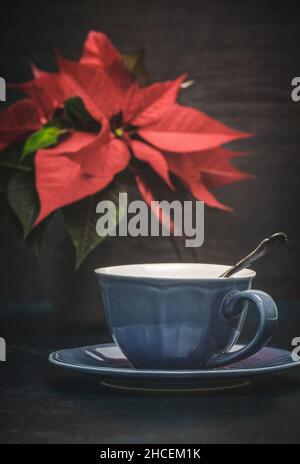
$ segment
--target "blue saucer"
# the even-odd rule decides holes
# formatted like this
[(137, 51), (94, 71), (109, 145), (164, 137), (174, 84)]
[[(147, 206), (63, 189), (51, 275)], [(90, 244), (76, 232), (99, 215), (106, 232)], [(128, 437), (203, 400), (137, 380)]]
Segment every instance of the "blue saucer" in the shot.
[[(293, 361), (291, 353), (285, 350), (266, 347), (254, 355), (240, 362), (228, 366), (204, 370), (171, 370), (137, 369), (131, 364), (116, 344), (112, 343), (61, 350), (51, 353), (48, 359), (52, 364), (79, 372), (99, 375), (102, 385), (126, 389), (188, 391), (214, 389), (234, 388), (247, 384), (252, 377), (277, 372), (300, 365), (300, 361)], [(242, 345), (236, 345), (233, 350), (239, 349)]]

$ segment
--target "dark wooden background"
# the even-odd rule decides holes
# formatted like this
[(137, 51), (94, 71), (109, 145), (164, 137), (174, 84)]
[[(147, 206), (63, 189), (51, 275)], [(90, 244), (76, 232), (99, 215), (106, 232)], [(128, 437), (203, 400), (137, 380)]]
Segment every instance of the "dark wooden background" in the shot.
[[(10, 82), (20, 82), (31, 78), (30, 61), (47, 70), (55, 70), (53, 48), (59, 48), (65, 57), (75, 59), (79, 58), (84, 38), (90, 29), (105, 31), (122, 51), (130, 51), (145, 46), (148, 69), (154, 80), (173, 78), (185, 70), (196, 84), (183, 92), (182, 99), (184, 103), (198, 107), (227, 124), (238, 129), (256, 133), (256, 138), (234, 144), (236, 148), (247, 152), (251, 155), (236, 162), (239, 166), (258, 177), (254, 180), (222, 188), (218, 193), (219, 198), (236, 209), (233, 215), (206, 208), (205, 243), (197, 252), (197, 260), (206, 262), (231, 263), (250, 249), (257, 241), (274, 232), (282, 230), (288, 232), (289, 242), (285, 248), (257, 264), (258, 275), (256, 285), (280, 299), (294, 299), (299, 297), (299, 271), (297, 264), (300, 249), (299, 228), (300, 105), (291, 101), (291, 79), (300, 73), (300, 17), (292, 3), (255, 0), (249, 2), (186, 0), (130, 1), (118, 0), (22, 2), (12, 0), (1, 6), (1, 57), (0, 74)], [(2, 222), (0, 232), (1, 254), (1, 300), (3, 304), (42, 302), (48, 299), (46, 273), (40, 268), (31, 251), (22, 241), (18, 232), (7, 222)], [(146, 240), (142, 242), (124, 241), (106, 248), (98, 265), (137, 261), (175, 260), (174, 253), (166, 240)], [(183, 250), (184, 260), (192, 260), (190, 250)], [(10, 103), (18, 96), (11, 91), (7, 95)]]

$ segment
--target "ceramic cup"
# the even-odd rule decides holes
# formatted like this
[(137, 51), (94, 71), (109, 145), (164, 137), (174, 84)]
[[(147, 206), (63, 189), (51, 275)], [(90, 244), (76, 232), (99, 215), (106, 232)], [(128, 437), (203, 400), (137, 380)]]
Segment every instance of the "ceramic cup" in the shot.
[[(175, 264), (148, 264), (130, 265), (102, 268), (95, 270), (102, 292), (107, 320), (113, 339), (136, 368), (147, 369), (187, 369), (212, 368), (236, 362), (253, 354), (262, 348), (271, 339), (277, 320), (277, 308), (272, 298), (262, 291), (249, 289), (256, 272), (248, 269), (241, 271), (229, 278), (218, 278), (229, 266), (206, 264), (191, 264), (177, 263)], [(251, 308), (258, 308), (260, 320), (255, 337), (245, 346), (237, 351), (229, 352), (239, 337), (245, 317), (249, 301), (254, 303)]]

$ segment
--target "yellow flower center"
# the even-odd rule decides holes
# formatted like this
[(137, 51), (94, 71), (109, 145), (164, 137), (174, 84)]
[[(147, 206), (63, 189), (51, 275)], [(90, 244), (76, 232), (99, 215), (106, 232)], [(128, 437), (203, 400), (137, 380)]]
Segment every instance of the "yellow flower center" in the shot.
[(115, 134), (117, 137), (121, 137), (124, 133), (123, 129), (121, 128), (116, 128), (115, 130)]

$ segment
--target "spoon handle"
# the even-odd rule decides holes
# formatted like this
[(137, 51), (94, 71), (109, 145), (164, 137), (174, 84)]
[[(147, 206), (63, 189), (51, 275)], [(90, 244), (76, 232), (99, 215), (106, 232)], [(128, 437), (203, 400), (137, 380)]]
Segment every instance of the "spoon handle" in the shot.
[(254, 250), (222, 274), (220, 277), (229, 277), (241, 270), (248, 267), (255, 261), (269, 253), (275, 249), (283, 245), (287, 240), (287, 236), (284, 232), (280, 232), (274, 234), (268, 238), (264, 239)]

